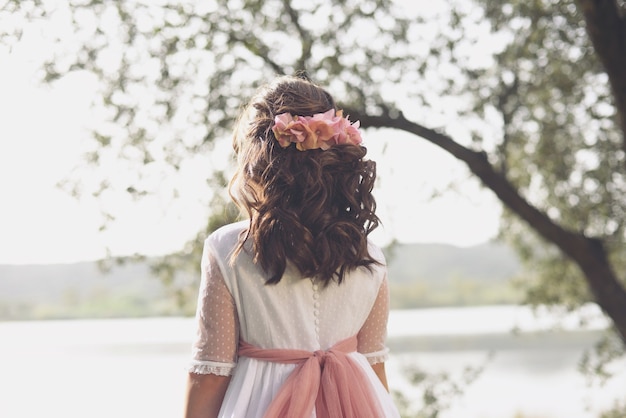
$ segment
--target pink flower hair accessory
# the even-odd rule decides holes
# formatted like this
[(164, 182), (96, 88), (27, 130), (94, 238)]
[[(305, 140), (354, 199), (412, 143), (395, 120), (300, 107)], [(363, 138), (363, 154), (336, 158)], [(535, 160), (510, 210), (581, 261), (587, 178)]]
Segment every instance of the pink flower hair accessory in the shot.
[(292, 143), (296, 143), (296, 148), (301, 151), (313, 149), (328, 150), (331, 146), (344, 144), (359, 145), (362, 141), (359, 129), (360, 125), (359, 121), (351, 123), (347, 117), (343, 117), (343, 112), (331, 109), (323, 113), (319, 113), (312, 116), (294, 116), (287, 112), (276, 116), (272, 130), (280, 146), (286, 148)]

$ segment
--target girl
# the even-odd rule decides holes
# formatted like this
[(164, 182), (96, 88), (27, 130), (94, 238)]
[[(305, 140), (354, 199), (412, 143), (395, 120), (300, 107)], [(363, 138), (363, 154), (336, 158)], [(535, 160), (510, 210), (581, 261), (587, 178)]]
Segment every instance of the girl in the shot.
[(400, 417), (388, 392), (384, 364), (388, 351), (385, 346), (389, 301), (385, 262), (382, 253), (366, 236), (379, 225), (372, 190), (375, 178), (375, 163), (364, 159), (367, 151), (361, 144), (358, 122), (352, 123), (338, 110), (332, 97), (324, 90), (308, 80), (292, 77), (281, 77), (259, 91), (242, 114), (234, 134), (234, 147), (238, 157), (238, 167), (230, 186), (231, 195), (238, 206), (248, 212), (249, 220), (225, 226), (211, 234), (205, 242), (202, 264), (202, 276), (197, 311), (197, 338), (193, 347), (193, 360), (189, 369), (185, 418), (232, 417), (340, 418)]

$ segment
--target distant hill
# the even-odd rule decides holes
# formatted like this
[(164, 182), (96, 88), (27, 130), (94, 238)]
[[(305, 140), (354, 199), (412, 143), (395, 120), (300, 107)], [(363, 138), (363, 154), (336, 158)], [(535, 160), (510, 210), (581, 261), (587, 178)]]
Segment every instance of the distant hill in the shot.
[[(172, 298), (165, 287), (151, 272), (147, 262), (131, 263), (115, 266), (107, 274), (100, 271), (96, 262), (84, 262), (72, 264), (35, 265), (0, 265), (0, 320), (41, 318), (140, 316), (161, 315), (178, 312), (172, 305)], [(509, 279), (520, 273), (520, 263), (512, 250), (501, 244), (490, 243), (467, 248), (461, 248), (443, 244), (398, 244), (385, 250), (389, 266), (389, 277), (392, 294), (392, 308), (468, 304), (503, 303), (514, 301), (517, 296), (511, 293)]]
[(389, 266), (389, 278), (391, 282), (402, 283), (419, 281), (434, 282), (448, 281), (452, 279), (470, 279), (487, 282), (497, 282), (506, 281), (520, 272), (521, 266), (518, 257), (512, 249), (503, 244), (491, 242), (471, 247), (463, 248), (445, 244), (400, 244), (389, 247), (384, 250)]
[(97, 262), (80, 262), (82, 263), (42, 265), (0, 265), (0, 319), (23, 319), (89, 317), (142, 316), (164, 313), (164, 301), (167, 297), (164, 286), (151, 273), (147, 263), (129, 263), (114, 266), (106, 273), (100, 270)]
[(514, 286), (511, 279), (520, 276), (522, 272), (521, 263), (512, 249), (500, 243), (488, 243), (466, 248), (462, 248), (444, 244), (401, 244), (391, 246), (385, 249), (388, 265), (391, 299), (391, 308), (398, 309), (424, 307), (486, 305), (520, 303), (524, 297), (522, 291)]
[(152, 278), (147, 263), (129, 263), (114, 267), (107, 273), (100, 270), (96, 262), (81, 262), (70, 264), (31, 265), (0, 265), (0, 301), (9, 296), (13, 299), (22, 299), (34, 302), (40, 302), (62, 298), (70, 290), (78, 296), (84, 296), (92, 292), (102, 289), (110, 289), (130, 291), (140, 291), (152, 295), (158, 294), (160, 287), (160, 283)]

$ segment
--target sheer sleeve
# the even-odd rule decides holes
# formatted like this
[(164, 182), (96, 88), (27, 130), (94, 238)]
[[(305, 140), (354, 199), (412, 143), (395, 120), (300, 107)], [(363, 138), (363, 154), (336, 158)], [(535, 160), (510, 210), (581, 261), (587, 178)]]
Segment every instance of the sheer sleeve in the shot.
[(389, 294), (386, 274), (380, 286), (376, 300), (364, 324), (357, 335), (358, 343), (357, 351), (363, 354), (368, 360), (370, 364), (382, 363), (388, 359), (388, 349), (385, 344), (387, 332), (387, 324), (389, 313)]
[(213, 374), (223, 376), (231, 375), (237, 359), (236, 354), (238, 339), (238, 322), (235, 304), (231, 295), (226, 285), (218, 264), (210, 250), (210, 246), (205, 244), (201, 268), (202, 274), (196, 313), (197, 328), (196, 337), (192, 347), (192, 359), (188, 368), (188, 372), (200, 374)]

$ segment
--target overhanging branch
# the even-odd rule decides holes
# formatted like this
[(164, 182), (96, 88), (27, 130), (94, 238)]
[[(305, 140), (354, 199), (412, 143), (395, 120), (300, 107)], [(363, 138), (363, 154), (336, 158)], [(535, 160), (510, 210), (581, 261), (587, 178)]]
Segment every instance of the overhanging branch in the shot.
[(417, 135), (440, 147), (458, 159), (466, 163), (471, 172), (481, 180), (482, 184), (494, 192), (501, 202), (545, 239), (554, 244), (580, 267), (599, 306), (613, 319), (615, 326), (626, 346), (626, 312), (623, 308), (626, 304), (626, 291), (619, 281), (609, 261), (601, 239), (587, 237), (582, 233), (567, 230), (554, 222), (544, 213), (528, 202), (508, 180), (504, 174), (495, 170), (484, 152), (475, 151), (465, 147), (444, 134), (407, 120), (401, 112), (391, 112), (381, 105), (382, 113), (379, 115), (368, 115), (355, 109), (343, 108), (355, 120), (359, 119), (364, 127), (381, 127), (397, 129)]
[(229, 35), (231, 42), (241, 43), (248, 51), (262, 59), (276, 74), (281, 75), (285, 74), (284, 68), (270, 58), (270, 48), (258, 39), (248, 35), (231, 32)]
[(619, 5), (616, 0), (578, 0), (578, 4), (585, 20), (587, 32), (597, 54), (604, 67), (609, 79), (620, 121), (623, 137), (622, 148), (626, 153), (626, 18), (624, 8)]
[(393, 128), (414, 134), (421, 137), (438, 146), (466, 164), (472, 173), (480, 179), (483, 185), (493, 191), (501, 202), (531, 226), (547, 240), (556, 244), (567, 254), (571, 256), (575, 255), (571, 240), (585, 238), (582, 235), (565, 229), (551, 220), (547, 215), (528, 202), (508, 180), (505, 175), (497, 171), (488, 160), (487, 155), (483, 152), (471, 150), (455, 141), (449, 136), (406, 119), (401, 112), (392, 116), (388, 110), (384, 109), (382, 115), (369, 115), (354, 109), (344, 108), (344, 112), (350, 115), (353, 120), (360, 120), (363, 127)]
[(298, 61), (296, 70), (306, 70), (306, 62), (307, 58), (311, 56), (311, 51), (313, 43), (312, 36), (304, 28), (301, 24), (299, 18), (298, 12), (291, 6), (291, 0), (284, 0), (283, 4), (291, 21), (295, 27), (300, 37), (302, 45), (301, 51), (301, 55)]

